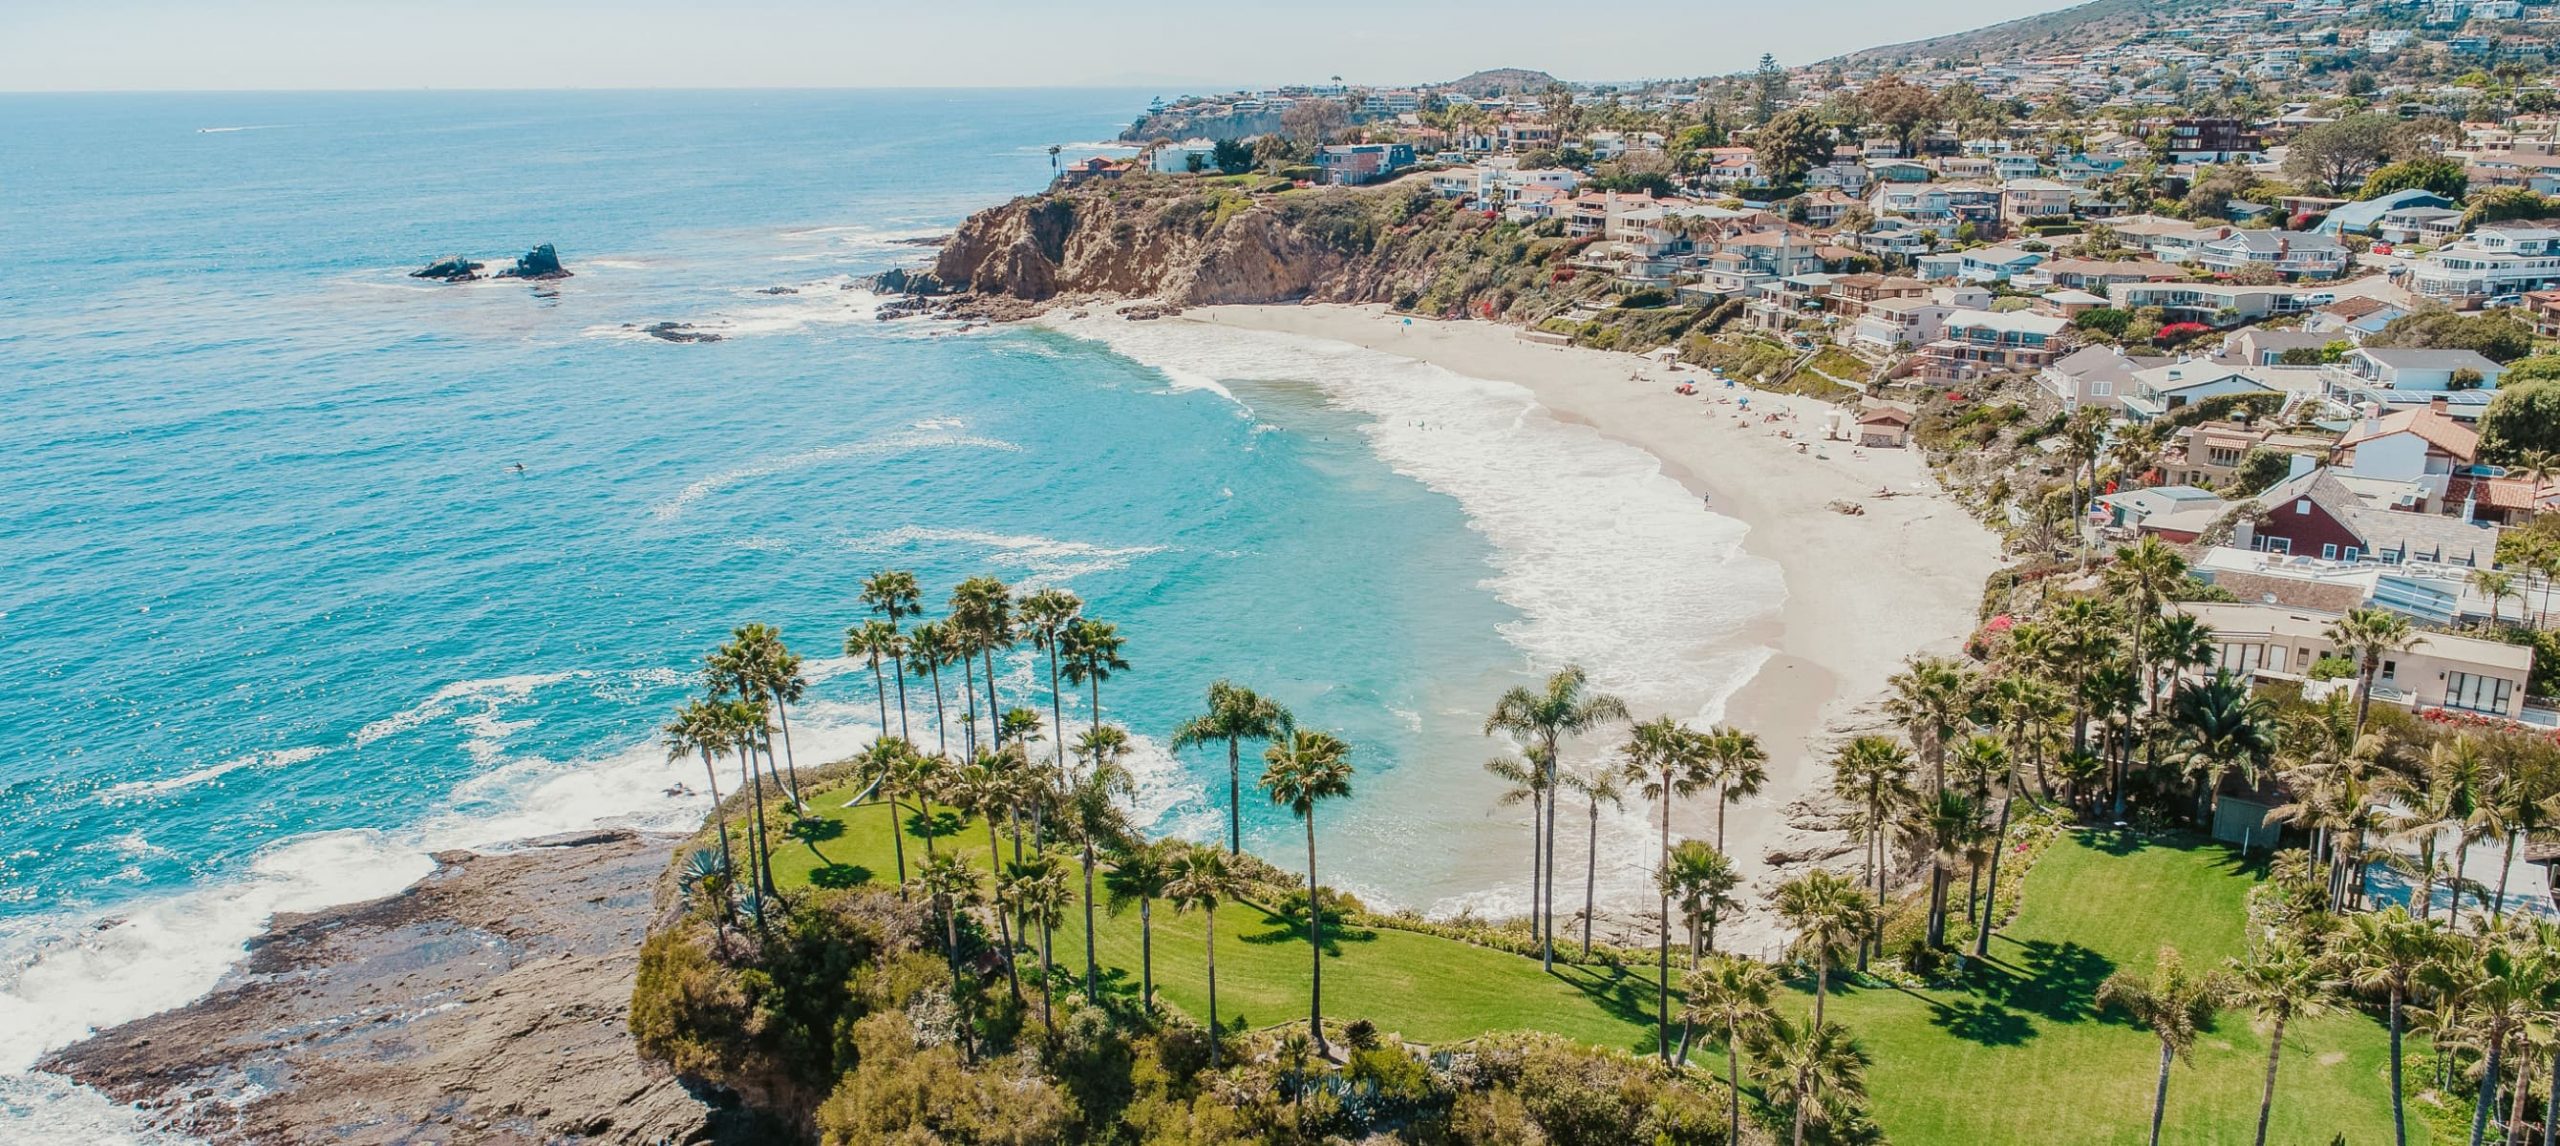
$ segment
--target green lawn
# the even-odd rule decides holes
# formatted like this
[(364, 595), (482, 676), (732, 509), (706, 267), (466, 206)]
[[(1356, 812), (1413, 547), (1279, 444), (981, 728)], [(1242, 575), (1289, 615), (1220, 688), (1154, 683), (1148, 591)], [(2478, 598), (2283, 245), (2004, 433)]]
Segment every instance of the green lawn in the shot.
[[(1975, 990), (1919, 992), (1880, 986), (1846, 988), (1829, 1005), (1828, 1015), (1848, 1025), (1877, 1061), (1870, 1078), (1876, 1116), (1896, 1143), (1959, 1146), (1994, 1143), (2139, 1142), (2145, 1138), (2157, 1051), (2149, 1032), (2095, 1016), (2089, 1003), (2099, 982), (2118, 967), (2147, 968), (2164, 939), (2200, 963), (2241, 952), (2244, 895), (2257, 876), (2222, 847), (2067, 836), (2050, 847), (2027, 883), (2021, 916), (1994, 940), (1992, 966), (1979, 970)], [(1416, 1042), (1446, 1042), (1496, 1030), (1538, 1029), (1613, 1048), (1651, 1050), (1653, 994), (1648, 976), (1561, 966), (1551, 977), (1534, 960), (1427, 935), (1386, 930), (1327, 937), (1326, 1014), (1337, 1021), (1364, 1018)], [(2270, 1142), (2324, 1144), (2342, 1132), (2352, 1144), (2389, 1140), (2385, 1040), (2378, 1024), (2355, 1014), (2297, 1023), (2288, 1036)], [(1262, 1028), (1305, 1015), (1309, 964), (1301, 930), (1253, 905), (1231, 903), (1219, 912), (1220, 1017)], [(2166, 1139), (2183, 1143), (2248, 1142), (2252, 1136), (2266, 1043), (2240, 1015), (2229, 1015), (2173, 1073)], [(840, 795), (817, 800), (840, 834), (788, 843), (775, 856), (785, 886), (886, 880), (895, 870), (882, 806), (835, 807)], [(1159, 997), (1195, 1016), (1206, 1013), (1203, 920), (1157, 905), (1154, 964)], [(1140, 926), (1134, 909), (1115, 915), (1097, 906), (1097, 944), (1113, 990), (1136, 992)], [(984, 828), (946, 818), (954, 833), (939, 842), (985, 863)], [(1082, 968), (1080, 907), (1055, 937), (1059, 964)], [(919, 863), (925, 844), (909, 827), (908, 863)]]

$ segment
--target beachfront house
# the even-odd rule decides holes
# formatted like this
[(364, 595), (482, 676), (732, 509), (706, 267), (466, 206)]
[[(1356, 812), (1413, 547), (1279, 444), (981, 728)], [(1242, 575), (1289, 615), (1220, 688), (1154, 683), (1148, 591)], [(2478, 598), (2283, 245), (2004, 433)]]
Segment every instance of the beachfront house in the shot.
[(1968, 379), (1994, 373), (2038, 370), (2052, 361), (2062, 342), (2068, 323), (2061, 318), (2024, 311), (1997, 312), (1967, 308), (1954, 311), (1945, 316), (1942, 338), (1923, 344), (1918, 369), (1923, 376), (1945, 380)]
[(2560, 231), (2531, 225), (2489, 225), (2410, 262), (2405, 286), (2417, 296), (2459, 308), (2475, 307), (2494, 298), (2519, 297), (2526, 292), (2560, 287)]
[[(2419, 632), (2409, 649), (2385, 653), (2373, 680), (2372, 699), (2413, 711), (2440, 709), (2519, 720), (2534, 657), (2531, 647), (2440, 632)], [(2216, 645), (2213, 663), (2194, 671), (2197, 675), (2217, 670), (2264, 679), (2296, 682), (2322, 657), (2342, 655), (2340, 647), (2327, 636), (2339, 615), (2320, 611), (2265, 604), (2189, 602), (2174, 607), (2199, 621), (2214, 635)]]
[(2120, 396), (2130, 390), (2136, 371), (2169, 363), (2168, 357), (2127, 356), (2119, 346), (2092, 344), (2048, 364), (2038, 371), (2038, 384), (2061, 401), (2066, 411), (2092, 406), (2111, 411), (2120, 409)]
[(1984, 283), (2005, 282), (2018, 275), (2026, 273), (2045, 261), (2045, 255), (2012, 247), (1990, 246), (1961, 252), (1957, 277), (1969, 282)]
[(2120, 408), (2127, 417), (2139, 422), (2147, 422), (2208, 398), (2230, 395), (2277, 393), (2276, 389), (2246, 371), (2194, 359), (2135, 371), (2130, 393), (2120, 396)]
[(2326, 279), (2338, 277), (2349, 266), (2349, 252), (2337, 239), (2321, 233), (2260, 230), (2237, 230), (2199, 245), (2191, 258), (2196, 265), (2220, 273), (2236, 273), (2246, 270), (2271, 271), (2287, 279)]

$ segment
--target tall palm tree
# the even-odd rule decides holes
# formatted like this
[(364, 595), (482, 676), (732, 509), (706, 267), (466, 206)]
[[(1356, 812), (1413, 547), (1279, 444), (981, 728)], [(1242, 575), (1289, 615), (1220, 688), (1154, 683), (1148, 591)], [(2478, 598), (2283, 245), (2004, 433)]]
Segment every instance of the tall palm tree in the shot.
[(1530, 917), (1533, 934), (1539, 906), (1537, 891), (1542, 864), (1540, 850), (1541, 834), (1538, 813), (1547, 794), (1544, 788), (1549, 775), (1541, 765), (1506, 755), (1489, 758), (1484, 765), (1486, 772), (1507, 785), (1496, 797), (1498, 806), (1508, 806), (1526, 801), (1531, 803), (1532, 844), (1531, 848), (1532, 870), (1528, 886), (1531, 896)]
[[(1015, 782), (994, 754), (988, 754), (953, 771), (950, 783), (951, 798), (958, 804), (981, 819), (985, 827), (990, 857), (989, 871), (999, 873), (1005, 870), (996, 823), (998, 812), (1011, 806), (1015, 796)], [(1000, 880), (996, 886), (995, 915), (1011, 993), (1018, 1004), (1021, 999), (1018, 971), (1015, 966), (1015, 943), (1010, 929), (1007, 901), (1010, 897), (1006, 885)]]
[[(870, 610), (883, 615), (892, 630), (896, 631), (903, 617), (920, 614), (920, 595), (917, 580), (911, 572), (892, 570), (876, 573), (863, 582), (859, 600)], [(893, 676), (897, 685), (900, 722), (899, 737), (911, 744), (915, 742), (908, 728), (905, 689), (906, 668), (903, 662), (903, 646), (892, 649)]]
[(764, 784), (757, 774), (755, 762), (760, 745), (764, 744), (769, 727), (764, 703), (757, 697), (727, 699), (719, 704), (718, 725), (731, 752), (739, 761), (743, 782), (751, 792), (754, 815), (747, 841), (753, 878), (749, 901), (752, 917), (760, 929), (765, 925), (765, 905), (777, 895), (771, 870), (771, 850), (763, 798)]
[(1665, 890), (1680, 910), (1688, 936), (1688, 968), (1697, 968), (1703, 951), (1713, 950), (1715, 930), (1723, 912), (1736, 905), (1729, 893), (1740, 884), (1739, 872), (1726, 856), (1703, 841), (1684, 840), (1674, 848), (1669, 864), (1660, 877)]
[(1588, 815), (1586, 883), (1586, 903), (1583, 915), (1582, 957), (1587, 962), (1591, 954), (1594, 919), (1596, 915), (1596, 882), (1597, 828), (1601, 805), (1605, 802), (1614, 808), (1624, 809), (1623, 777), (1613, 769), (1568, 770), (1560, 777), (1566, 787), (1585, 797)]
[(1799, 956), (1811, 959), (1816, 969), (1813, 1025), (1821, 1027), (1829, 973), (1845, 945), (1871, 932), (1877, 919), (1854, 880), (1824, 869), (1815, 869), (1780, 885), (1773, 893), (1772, 903), (1781, 920), (1796, 932), (1794, 949)]
[(2508, 882), (2519, 844), (2547, 833), (2560, 814), (2560, 757), (2555, 757), (2555, 746), (2546, 738), (2507, 737), (2502, 751), (2493, 756), (2493, 780), (2483, 824), (2504, 842), (2499, 878), (2492, 901), (2492, 922), (2502, 921)]
[[(1588, 674), (1578, 666), (1569, 665), (1550, 676), (1541, 691), (1517, 685), (1499, 697), (1484, 726), (1486, 734), (1504, 733), (1542, 750), (1535, 758), (1551, 775), (1546, 790), (1555, 791), (1553, 777), (1560, 760), (1561, 743), (1565, 738), (1594, 731), (1608, 724), (1630, 719), (1624, 702), (1615, 696), (1588, 691)], [(1553, 970), (1555, 801), (1549, 799), (1545, 811), (1541, 899), (1550, 906), (1539, 925), (1542, 969)]]
[(2500, 627), (2500, 608), (2504, 599), (2515, 594), (2514, 574), (2489, 567), (2474, 568), (2465, 578), (2469, 587), (2487, 599), (2490, 603), (2489, 628), (2493, 632)]
[(753, 623), (739, 627), (733, 633), (733, 641), (714, 654), (714, 671), (723, 674), (742, 695), (760, 695), (768, 702), (782, 734), (788, 798), (795, 807), (802, 802), (791, 745), (788, 708), (805, 694), (806, 681), (801, 672), (801, 658), (784, 645), (779, 628)]
[(919, 870), (919, 881), (944, 918), (946, 958), (957, 988), (959, 980), (958, 933), (957, 918), (961, 910), (976, 900), (980, 887), (980, 878), (976, 868), (956, 854), (933, 856)]
[(2163, 946), (2148, 977), (2120, 969), (2102, 983), (2095, 999), (2101, 1008), (2118, 1008), (2152, 1031), (2161, 1046), (2149, 1141), (2151, 1146), (2159, 1146), (2172, 1061), (2188, 1057), (2197, 1038), (2221, 1007), (2225, 987), (2219, 975), (2191, 973), (2175, 947)]
[(1736, 728), (1720, 727), (1700, 738), (1698, 744), (1705, 781), (1717, 789), (1717, 814), (1715, 846), (1720, 850), (1725, 847), (1725, 816), (1728, 806), (1756, 794), (1768, 779), (1766, 767), (1768, 757), (1756, 735)]
[[(1905, 749), (1888, 738), (1872, 735), (1856, 737), (1833, 757), (1833, 791), (1836, 797), (1852, 806), (1852, 829), (1867, 837), (1866, 862), (1879, 915), (1883, 912), (1886, 894), (1887, 832), (1898, 810), (1914, 797), (1909, 781), (1914, 765)], [(1870, 945), (1862, 939), (1858, 954), (1860, 971), (1866, 967)]]
[(859, 758), (861, 775), (874, 784), (887, 808), (895, 857), (899, 895), (903, 900), (906, 896), (907, 871), (903, 847), (904, 830), (901, 821), (898, 795), (900, 782), (910, 774), (909, 760), (914, 754), (905, 742), (894, 737), (882, 736), (874, 741)]
[(1721, 1032), (1728, 1059), (1728, 1143), (1741, 1143), (1740, 1052), (1746, 1040), (1757, 1037), (1780, 1018), (1772, 1002), (1780, 980), (1773, 969), (1757, 961), (1721, 954), (1684, 976), (1682, 1061), (1686, 1063), (1687, 1029), (1701, 1023)]
[(998, 701), (993, 657), (997, 652), (1011, 648), (1017, 637), (1009, 588), (999, 579), (983, 575), (965, 579), (954, 588), (949, 603), (951, 621), (962, 634), (967, 650), (975, 655), (984, 674), (990, 735), (994, 747), (1003, 747), (998, 720), (1003, 710)]
[(1930, 854), (1931, 877), (1927, 914), (1926, 941), (1931, 947), (1944, 946), (1950, 872), (1964, 860), (1973, 836), (1981, 830), (1981, 806), (1967, 793), (1950, 789), (1940, 791), (1934, 798), (1923, 796), (1905, 810), (1900, 830), (1912, 841), (1926, 846)]
[(1285, 743), (1275, 743), (1265, 751), (1266, 769), (1258, 782), (1274, 803), (1286, 807), (1305, 824), (1308, 861), (1308, 920), (1311, 949), (1310, 1036), (1320, 1052), (1329, 1054), (1321, 1023), (1322, 960), (1320, 885), (1317, 879), (1315, 809), (1323, 801), (1351, 796), (1352, 765), (1348, 761), (1349, 746), (1329, 733), (1297, 729)]
[[(903, 656), (904, 638), (892, 623), (872, 618), (847, 629), (844, 649), (845, 655), (865, 660), (874, 677), (881, 738), (891, 737), (888, 715), (889, 688), (883, 670), (884, 663), (894, 663)], [(902, 704), (901, 725), (896, 737), (903, 740), (905, 735)]]
[(2504, 1074), (2504, 1055), (2512, 1038), (2539, 1014), (2552, 972), (2551, 952), (2519, 948), (2493, 939), (2480, 945), (2477, 953), (2439, 962), (2431, 975), (2431, 984), (2452, 997), (2448, 1001), (2459, 1009), (2485, 1055), (2470, 1136), (2471, 1146), (2481, 1146)]
[[(1662, 884), (1658, 907), (1658, 973), (1657, 996), (1659, 1052), (1666, 1062), (1669, 1058), (1669, 942), (1671, 889), (1667, 881), (1671, 859), (1669, 820), (1672, 799), (1694, 793), (1698, 778), (1693, 763), (1699, 755), (1696, 734), (1667, 715), (1635, 725), (1622, 751), (1628, 777), (1639, 782), (1641, 796), (1657, 805), (1661, 841), (1655, 873)], [(1536, 925), (1537, 878), (1533, 873), (1533, 931)], [(1540, 782), (1533, 780), (1531, 787), (1534, 795)], [(1541, 766), (1535, 775), (1544, 776), (1547, 771)]]
[(721, 924), (733, 924), (735, 915), (731, 884), (735, 882), (736, 870), (727, 818), (720, 808), (722, 804), (713, 757), (731, 746), (720, 704), (706, 699), (689, 701), (679, 710), (675, 719), (662, 729), (671, 760), (688, 753), (697, 753), (704, 767), (712, 806), (712, 816), (718, 831), (722, 869), (731, 876), (721, 888), (721, 909), (718, 920)]
[(2040, 790), (2048, 800), (2052, 792), (2039, 748), (2042, 739), (2038, 731), (2057, 721), (2068, 710), (2051, 685), (2024, 671), (2009, 671), (1988, 683), (1980, 698), (2000, 732), (2013, 760), (2033, 760)]
[(2359, 608), (2351, 611), (2330, 625), (2325, 632), (2327, 639), (2357, 664), (2359, 688), (2356, 728), (2361, 733), (2366, 723), (2376, 676), (2386, 654), (2408, 650), (2417, 639), (2407, 619), (2398, 614), (2379, 608)]
[(943, 688), (940, 673), (945, 666), (961, 661), (962, 656), (955, 631), (946, 623), (929, 621), (917, 624), (907, 635), (906, 652), (911, 661), (908, 672), (930, 679), (933, 693), (938, 755), (950, 756), (947, 734), (948, 725)]
[(2091, 707), (2087, 702), (2090, 676), (2118, 659), (2119, 641), (2112, 611), (2105, 603), (2090, 597), (2075, 597), (2061, 603), (2053, 609), (2047, 651), (2053, 670), (2075, 703), (2073, 735), (2074, 748), (2086, 750)]
[(1278, 741), (1287, 735), (1294, 722), (1286, 708), (1248, 689), (1220, 678), (1208, 687), (1206, 711), (1183, 722), (1174, 732), (1172, 747), (1177, 752), (1221, 740), (1226, 743), (1230, 782), (1230, 854), (1240, 854), (1240, 809), (1241, 805), (1240, 746), (1244, 740)]
[(1063, 776), (1065, 769), (1065, 738), (1060, 685), (1060, 660), (1065, 632), (1081, 613), (1083, 603), (1074, 593), (1058, 588), (1044, 588), (1030, 594), (1020, 603), (1021, 624), (1036, 649), (1046, 653), (1052, 709), (1051, 724), (1055, 732), (1055, 766)]
[(2159, 688), (2145, 644), (2146, 630), (2158, 616), (2169, 591), (2186, 580), (2188, 567), (2185, 558), (2155, 535), (2144, 535), (2138, 544), (2118, 549), (2107, 580), (2127, 607), (2127, 626), (2134, 670), (2142, 680), (2146, 706), (2156, 710)]
[(1769, 1023), (1758, 1050), (1770, 1102), (1791, 1111), (1793, 1126), (1792, 1146), (1803, 1146), (1807, 1125), (1826, 1125), (1857, 1105), (1866, 1096), (1865, 1072), (1873, 1061), (1840, 1025), (1816, 1020), (1801, 1029), (1781, 1018)]
[(2189, 774), (2199, 781), (2198, 814), (2209, 834), (2218, 813), (2219, 792), (2225, 777), (2236, 770), (2246, 783), (2255, 784), (2262, 768), (2274, 755), (2278, 744), (2274, 702), (2255, 695), (2246, 682), (2226, 671), (2218, 671), (2202, 685), (2180, 689), (2172, 706), (2171, 722), (2178, 731), (2181, 757)]
[(1216, 945), (1216, 913), (1220, 902), (1240, 896), (1243, 884), (1229, 863), (1227, 855), (1213, 848), (1187, 847), (1173, 866), (1173, 879), (1167, 884), (1165, 896), (1181, 912), (1200, 910), (1206, 922), (1208, 1015), (1211, 1069), (1218, 1067), (1222, 1031), (1217, 1007), (1215, 955)]
[(2246, 958), (2229, 959), (2228, 998), (2231, 1004), (2249, 1012), (2257, 1023), (2267, 1028), (2270, 1046), (2256, 1130), (2255, 1146), (2265, 1146), (2286, 1029), (2294, 1018), (2316, 1018), (2332, 1010), (2328, 996), (2341, 985), (2332, 973), (2329, 960), (2291, 935), (2280, 933), (2252, 949)]
[(1136, 833), (1120, 803), (1134, 795), (1134, 781), (1121, 762), (1128, 749), (1129, 739), (1124, 730), (1105, 724), (1087, 731), (1078, 741), (1077, 754), (1088, 763), (1081, 776), (1066, 784), (1062, 807), (1064, 826), (1079, 848), (1083, 879), (1083, 909), (1086, 995), (1089, 1003), (1099, 1002), (1099, 971), (1095, 945), (1094, 906), (1095, 874), (1102, 850), (1122, 847)]
[(2394, 905), (2380, 912), (2353, 915), (2347, 920), (2349, 930), (2338, 947), (2344, 956), (2345, 981), (2357, 990), (2384, 994), (2390, 1045), (2390, 1085), (2393, 1098), (2395, 1146), (2407, 1146), (2403, 1074), (2403, 1008), (2419, 985), (2421, 975), (2447, 953), (2446, 933), (2419, 919), (2412, 919), (2404, 906)]
[(1153, 1009), (1152, 952), (1152, 905), (1155, 900), (1165, 898), (1182, 845), (1172, 840), (1150, 842), (1128, 838), (1114, 855), (1106, 883), (1111, 909), (1116, 911), (1133, 900), (1138, 906), (1141, 929), (1141, 1007)]
[(1944, 789), (1944, 768), (1947, 751), (1957, 735), (1969, 728), (1975, 681), (1972, 675), (1953, 659), (1939, 657), (1915, 657), (1906, 662), (1905, 670), (1890, 677), (1886, 710), (1902, 728), (1930, 770), (1932, 794)]
[[(2406, 864), (2418, 883), (2407, 901), (2420, 920), (2430, 917), (2435, 882), (2444, 872), (2437, 852), (2444, 832), (2462, 827), (2468, 812), (2457, 802), (2464, 796), (2457, 784), (2443, 782), (2432, 755), (2418, 781), (2400, 786), (2403, 814), (2397, 829), (2388, 837), (2392, 843), (2415, 846), (2417, 855)], [(2449, 746), (2441, 741), (2431, 752), (2442, 753)]]
[(1055, 1031), (1051, 996), (1053, 932), (1072, 899), (1064, 866), (1054, 854), (1042, 852), (1006, 865), (999, 882), (1014, 911), (1039, 927), (1040, 990), (1044, 1028)]
[(1129, 670), (1130, 665), (1120, 656), (1125, 640), (1118, 634), (1116, 625), (1087, 618), (1080, 618), (1061, 635), (1061, 647), (1066, 657), (1065, 672), (1069, 683), (1086, 685), (1090, 690), (1090, 722), (1098, 725), (1103, 717), (1099, 697), (1100, 684), (1116, 672)]

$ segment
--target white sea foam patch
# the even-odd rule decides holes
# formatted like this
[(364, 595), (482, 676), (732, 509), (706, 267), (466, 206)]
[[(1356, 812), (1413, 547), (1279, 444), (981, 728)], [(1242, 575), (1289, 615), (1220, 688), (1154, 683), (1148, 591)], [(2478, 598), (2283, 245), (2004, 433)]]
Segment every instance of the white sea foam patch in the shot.
[(216, 781), (235, 772), (251, 768), (280, 768), (309, 761), (329, 751), (325, 747), (305, 746), (284, 750), (245, 754), (165, 779), (123, 782), (102, 790), (101, 797), (109, 801), (134, 800), (162, 796)]
[(1503, 633), (1541, 671), (1567, 663), (1588, 667), (1600, 687), (1623, 696), (1640, 712), (1671, 711), (1689, 720), (1714, 720), (1731, 694), (1766, 660), (1767, 650), (1737, 643), (1743, 628), (1782, 604), (1784, 589), (1776, 563), (1742, 552), (1743, 523), (1708, 512), (1649, 453), (1555, 418), (1523, 388), (1340, 343), (1178, 322), (1141, 323), (1096, 319), (1061, 326), (1156, 367), (1238, 383), (1315, 383), (1337, 405), (1368, 417), (1364, 430), (1377, 455), (1398, 471), (1456, 500), (1472, 526), (1495, 547), (1489, 589), (1521, 614)]
[(935, 546), (964, 546), (983, 551), (987, 564), (1018, 571), (1017, 585), (1032, 588), (1063, 585), (1077, 578), (1126, 568), (1133, 560), (1164, 551), (1164, 546), (1147, 545), (1118, 547), (1038, 536), (937, 528), (910, 525), (853, 539), (847, 545), (859, 552), (883, 552)]
[(353, 744), (360, 748), (383, 738), (405, 732), (467, 709), (470, 715), (491, 715), (498, 706), (527, 698), (536, 690), (581, 675), (570, 671), (539, 674), (520, 674), (456, 682), (440, 687), (430, 697), (391, 716), (365, 724), (352, 737)]
[(1005, 440), (962, 433), (955, 430), (905, 430), (872, 440), (822, 447), (771, 458), (693, 481), (668, 500), (652, 507), (651, 516), (659, 521), (674, 520), (695, 504), (730, 487), (759, 478), (859, 458), (932, 450), (990, 450), (1021, 453), (1022, 446)]
[[(765, 293), (765, 287), (736, 291), (736, 302), (702, 315), (669, 317), (692, 331), (714, 334), (726, 339), (800, 333), (816, 328), (875, 322), (878, 309), (888, 297), (856, 286), (844, 275), (780, 285), (786, 293)], [(652, 343), (658, 339), (645, 330), (652, 322), (595, 324), (580, 331), (587, 338)]]

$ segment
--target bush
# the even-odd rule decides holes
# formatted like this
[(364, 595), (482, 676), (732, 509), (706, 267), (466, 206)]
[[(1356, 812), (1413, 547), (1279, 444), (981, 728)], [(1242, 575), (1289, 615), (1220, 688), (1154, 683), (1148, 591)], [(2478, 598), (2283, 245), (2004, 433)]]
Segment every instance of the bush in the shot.
[(2111, 307), (2095, 307), (2077, 315), (2072, 322), (2079, 329), (2101, 333), (2113, 337), (2121, 338), (2135, 317), (2131, 312)]
[(2345, 679), (2356, 675), (2355, 665), (2350, 659), (2333, 653), (2321, 656), (2310, 666), (2305, 675), (2309, 680), (2322, 681)]
[(1630, 292), (1620, 298), (1618, 304), (1621, 308), (1634, 309), (1658, 308), (1668, 304), (1672, 299), (1671, 293), (1659, 288), (1643, 288)]

